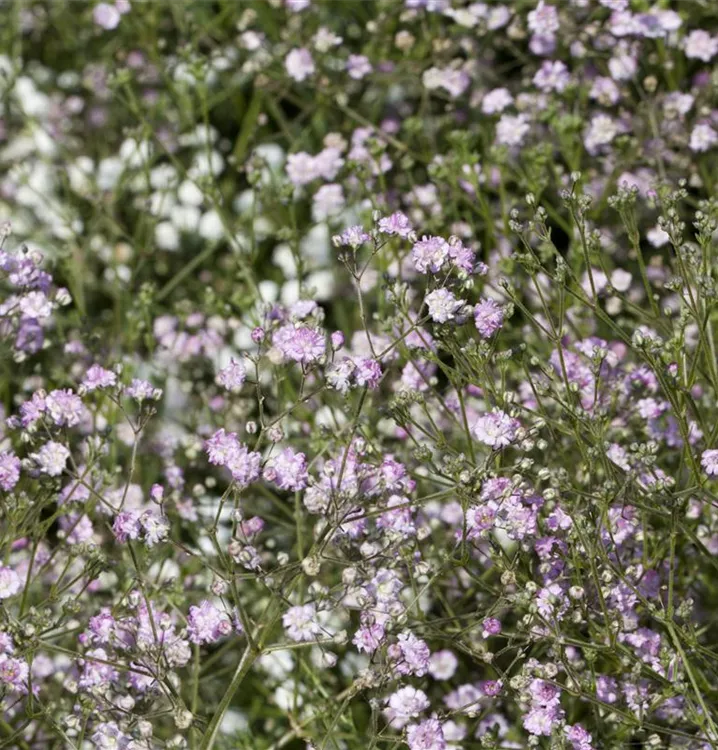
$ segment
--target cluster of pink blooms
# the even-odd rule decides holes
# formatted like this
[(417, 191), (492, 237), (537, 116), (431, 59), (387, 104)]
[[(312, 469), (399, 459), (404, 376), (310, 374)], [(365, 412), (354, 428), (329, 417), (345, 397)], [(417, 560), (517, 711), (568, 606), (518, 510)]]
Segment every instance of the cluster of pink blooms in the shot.
[(210, 463), (225, 467), (230, 471), (233, 479), (240, 487), (245, 487), (258, 479), (260, 474), (261, 455), (255, 451), (249, 451), (246, 445), (238, 441), (236, 433), (228, 433), (222, 428), (206, 441), (206, 449)]
[(70, 304), (71, 298), (67, 290), (63, 288), (54, 288), (51, 276), (42, 268), (43, 258), (40, 253), (34, 252), (11, 253), (2, 248), (12, 226), (7, 221), (0, 228), (0, 276), (4, 285), (7, 284), (12, 293), (5, 294), (0, 304), (0, 337), (8, 343), (15, 359), (20, 360), (41, 350), (46, 340), (46, 334), (51, 325), (53, 311), (59, 307)]

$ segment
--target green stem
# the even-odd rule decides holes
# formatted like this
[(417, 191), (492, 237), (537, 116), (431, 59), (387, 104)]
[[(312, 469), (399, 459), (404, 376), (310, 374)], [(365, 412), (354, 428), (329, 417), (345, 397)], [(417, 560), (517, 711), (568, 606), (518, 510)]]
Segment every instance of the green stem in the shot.
[(259, 654), (257, 651), (247, 646), (235, 671), (234, 675), (217, 708), (210, 722), (199, 746), (199, 750), (210, 750), (214, 745), (224, 716), (236, 692), (250, 671)]

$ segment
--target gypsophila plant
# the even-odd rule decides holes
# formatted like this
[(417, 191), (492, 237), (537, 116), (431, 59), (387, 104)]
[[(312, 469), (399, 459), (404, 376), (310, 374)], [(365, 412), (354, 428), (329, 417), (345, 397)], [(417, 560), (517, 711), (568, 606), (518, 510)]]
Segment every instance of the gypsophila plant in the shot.
[(11, 750), (583, 750), (718, 750), (718, 12), (709, 0), (242, 0), (0, 0), (0, 748)]

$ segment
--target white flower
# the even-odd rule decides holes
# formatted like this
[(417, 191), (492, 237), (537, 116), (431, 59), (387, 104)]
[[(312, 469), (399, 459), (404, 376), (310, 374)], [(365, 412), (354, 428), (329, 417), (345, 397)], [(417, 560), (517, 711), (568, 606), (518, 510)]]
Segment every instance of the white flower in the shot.
[(425, 302), (429, 310), (429, 315), (435, 322), (444, 323), (455, 318), (457, 313), (464, 304), (464, 300), (457, 300), (451, 292), (443, 288), (441, 288), (428, 293), (425, 298)]
[(0, 599), (6, 599), (18, 593), (22, 587), (22, 583), (20, 578), (16, 572), (11, 568), (7, 567), (0, 567)]
[(597, 114), (592, 119), (585, 137), (585, 145), (590, 154), (594, 154), (600, 147), (611, 143), (618, 133), (618, 127), (610, 116), (603, 114)]
[(50, 441), (41, 447), (39, 452), (30, 455), (37, 463), (40, 470), (50, 476), (59, 476), (65, 468), (67, 460), (70, 456), (70, 452), (67, 447), (54, 441)]
[(52, 312), (52, 305), (45, 295), (39, 291), (33, 291), (20, 299), (19, 305), (20, 309), (24, 316), (31, 318), (40, 319), (49, 317)]
[(530, 126), (525, 115), (521, 114), (516, 116), (508, 115), (503, 115), (497, 124), (496, 129), (496, 142), (502, 145), (513, 146), (520, 146), (530, 129)]
[(697, 124), (693, 130), (690, 137), (690, 147), (693, 152), (705, 152), (714, 146), (718, 141), (718, 135), (714, 129), (708, 124)]
[(312, 210), (312, 218), (317, 222), (325, 221), (326, 219), (337, 215), (344, 209), (345, 201), (342, 186), (338, 184), (329, 184), (321, 187), (314, 196)]
[(507, 88), (498, 88), (490, 91), (484, 96), (481, 105), (482, 112), (485, 114), (496, 114), (501, 112), (512, 104), (514, 100)]
[(287, 636), (292, 640), (298, 642), (315, 640), (322, 631), (317, 620), (317, 615), (315, 605), (311, 604), (300, 605), (292, 607), (283, 615), (282, 620)]

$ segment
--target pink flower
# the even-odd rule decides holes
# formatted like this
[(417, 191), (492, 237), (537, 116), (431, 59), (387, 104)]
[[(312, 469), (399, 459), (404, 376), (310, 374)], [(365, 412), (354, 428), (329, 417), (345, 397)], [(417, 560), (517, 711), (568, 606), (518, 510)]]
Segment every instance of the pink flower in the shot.
[(272, 342), (285, 358), (291, 360), (305, 364), (314, 362), (324, 355), (326, 344), (324, 334), (319, 330), (305, 326), (299, 326), (292, 324), (287, 324), (276, 331), (273, 336)]
[(366, 616), (363, 612), (362, 617), (362, 625), (356, 632), (353, 638), (353, 643), (359, 652), (363, 652), (371, 654), (380, 646), (385, 637), (385, 629), (382, 624), (373, 620), (372, 616)]
[(316, 69), (310, 52), (305, 48), (298, 48), (290, 51), (285, 60), (285, 68), (289, 76), (295, 81), (300, 82), (313, 75)]
[(87, 371), (81, 386), (87, 391), (93, 391), (100, 388), (107, 388), (115, 386), (117, 381), (117, 377), (115, 373), (104, 368), (97, 364), (93, 364)]
[(497, 114), (501, 112), (512, 104), (514, 100), (508, 89), (502, 87), (489, 91), (484, 97), (482, 101), (481, 108), (483, 113), (489, 115)]
[(718, 476), (718, 449), (709, 449), (711, 450), (706, 450), (702, 453), (701, 464), (706, 474), (710, 476)]
[(356, 385), (373, 389), (377, 388), (381, 380), (382, 374), (382, 370), (381, 366), (377, 360), (370, 358), (357, 358), (355, 361), (355, 367), (353, 371), (353, 375)]
[(283, 615), (282, 619), (283, 625), (288, 637), (295, 642), (303, 642), (316, 640), (322, 631), (317, 619), (316, 606), (310, 603), (303, 605), (293, 606)]
[(503, 114), (496, 126), (496, 142), (501, 145), (505, 145), (511, 147), (520, 146), (523, 142), (531, 127), (525, 114), (515, 116)]
[(95, 24), (106, 30), (113, 30), (118, 26), (122, 15), (116, 6), (103, 2), (94, 7), (93, 14), (93, 19)]
[(534, 75), (533, 82), (538, 88), (545, 92), (555, 91), (560, 92), (564, 91), (570, 82), (570, 75), (566, 66), (562, 61), (545, 61), (542, 65), (538, 72)]
[(371, 240), (370, 235), (364, 231), (363, 227), (359, 225), (355, 225), (346, 229), (339, 237), (339, 244), (343, 246), (348, 246), (356, 249), (367, 242)]
[(216, 383), (231, 392), (236, 392), (240, 391), (246, 379), (246, 370), (243, 364), (237, 361), (232, 358), (229, 364), (218, 373), (216, 377)]
[(296, 453), (290, 448), (286, 448), (276, 457), (267, 462), (263, 472), (264, 479), (274, 483), (282, 490), (298, 491), (304, 489), (308, 484), (307, 461), (304, 453)]
[(12, 453), (7, 451), (0, 454), (0, 488), (7, 492), (11, 491), (16, 485), (20, 477), (21, 461)]
[(22, 587), (22, 582), (16, 571), (9, 567), (0, 567), (0, 599), (6, 599), (18, 593)]
[(389, 235), (396, 235), (406, 239), (413, 229), (410, 221), (406, 215), (401, 212), (394, 212), (390, 216), (381, 218), (378, 223), (378, 228), (381, 233)]
[(499, 620), (493, 617), (489, 617), (484, 620), (483, 625), (482, 638), (487, 638), (491, 636), (499, 634), (501, 631), (501, 624)]
[(543, 36), (548, 36), (552, 35), (559, 30), (560, 24), (556, 8), (545, 4), (544, 0), (540, 0), (535, 9), (528, 14), (528, 28), (534, 33)]
[(234, 480), (241, 489), (258, 480), (260, 473), (261, 455), (257, 452), (250, 452), (246, 446), (238, 441), (236, 433), (228, 433), (222, 428), (206, 441), (205, 446), (210, 463), (226, 467), (231, 473)]
[(473, 427), (473, 434), (478, 440), (496, 450), (500, 449), (509, 445), (516, 439), (517, 431), (520, 425), (518, 420), (512, 418), (502, 410), (496, 409), (495, 410), (478, 418)]
[(699, 153), (707, 151), (713, 147), (718, 143), (718, 134), (711, 126), (706, 123), (699, 123), (693, 129), (691, 133), (689, 146), (692, 151)]
[(410, 725), (407, 729), (407, 742), (410, 750), (446, 750), (447, 746), (441, 723), (435, 718), (430, 718), (419, 723)]
[(416, 270), (422, 273), (438, 273), (442, 268), (449, 257), (449, 244), (443, 238), (435, 236), (424, 236), (421, 240), (415, 243), (412, 249), (412, 257)]
[(427, 673), (429, 665), (430, 651), (425, 641), (416, 637), (412, 632), (406, 631), (398, 635), (396, 643), (389, 647), (388, 655), (392, 662), (395, 673), (399, 675), (414, 675), (420, 677)]
[(462, 95), (470, 85), (470, 78), (464, 70), (452, 68), (445, 68), (431, 67), (425, 71), (422, 77), (422, 81), (426, 88), (431, 90), (441, 88), (445, 90), (451, 96), (456, 98)]
[(474, 307), (474, 318), (476, 327), (482, 338), (489, 338), (497, 332), (502, 327), (504, 319), (503, 308), (490, 298), (484, 298)]
[(711, 36), (706, 30), (698, 29), (690, 32), (684, 40), (684, 48), (686, 57), (690, 59), (697, 59), (707, 63), (718, 54), (718, 38)]
[(452, 651), (448, 650), (441, 650), (431, 655), (429, 666), (429, 674), (436, 680), (449, 680), (455, 673), (458, 666), (458, 660)]
[(78, 424), (83, 415), (84, 408), (81, 399), (69, 389), (63, 390), (55, 390), (50, 392), (45, 399), (46, 411), (55, 423), (59, 426), (67, 426), (71, 427)]
[(395, 729), (402, 729), (412, 718), (416, 718), (431, 705), (427, 696), (423, 691), (410, 686), (405, 686), (393, 693), (387, 700), (387, 707), (384, 712), (391, 725)]
[(4, 685), (12, 693), (28, 694), (27, 686), (29, 674), (29, 667), (27, 663), (24, 659), (13, 657), (7, 654), (0, 654), (0, 685)]
[(159, 400), (162, 395), (162, 390), (158, 388), (154, 388), (151, 383), (145, 380), (136, 378), (131, 381), (130, 385), (124, 389), (125, 395), (141, 403), (146, 400)]
[(187, 619), (189, 640), (194, 643), (201, 644), (213, 643), (222, 637), (228, 635), (232, 632), (232, 623), (228, 614), (219, 609), (209, 601), (205, 600), (198, 606), (191, 606)]
[(139, 538), (141, 529), (139, 519), (139, 511), (123, 511), (117, 515), (113, 523), (112, 531), (118, 543), (125, 543), (129, 540), (135, 540)]
[(347, 71), (350, 77), (356, 80), (360, 80), (373, 71), (373, 67), (365, 55), (349, 55), (347, 63)]

